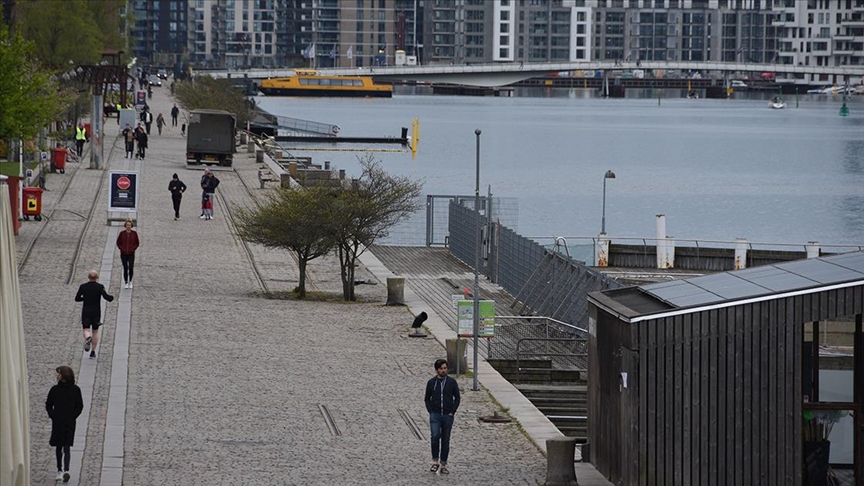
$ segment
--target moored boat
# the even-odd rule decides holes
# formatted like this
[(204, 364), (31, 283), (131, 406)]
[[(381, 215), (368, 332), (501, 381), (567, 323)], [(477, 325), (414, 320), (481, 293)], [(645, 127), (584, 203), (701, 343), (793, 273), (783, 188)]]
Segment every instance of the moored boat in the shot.
[(783, 109), (787, 106), (784, 100), (778, 96), (776, 96), (769, 102), (769, 106), (773, 109)]
[(295, 75), (289, 77), (264, 79), (258, 89), (264, 94), (270, 96), (310, 96), (325, 97), (329, 96), (340, 97), (392, 97), (392, 86), (375, 84), (371, 76), (334, 76), (322, 75), (316, 70), (295, 70)]

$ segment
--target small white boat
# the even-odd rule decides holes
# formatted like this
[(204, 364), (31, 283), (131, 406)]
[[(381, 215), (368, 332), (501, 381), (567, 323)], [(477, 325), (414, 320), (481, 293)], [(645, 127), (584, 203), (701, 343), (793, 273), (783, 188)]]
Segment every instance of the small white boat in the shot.
[(773, 109), (783, 109), (787, 106), (785, 102), (782, 98), (778, 97), (774, 97), (769, 103), (769, 106)]

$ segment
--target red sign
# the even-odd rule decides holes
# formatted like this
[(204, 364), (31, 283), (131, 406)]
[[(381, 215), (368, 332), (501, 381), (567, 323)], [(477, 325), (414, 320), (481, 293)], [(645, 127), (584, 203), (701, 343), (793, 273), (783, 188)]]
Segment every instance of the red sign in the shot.
[(127, 190), (131, 185), (131, 183), (128, 177), (122, 176), (118, 178), (116, 184), (119, 189), (123, 190)]

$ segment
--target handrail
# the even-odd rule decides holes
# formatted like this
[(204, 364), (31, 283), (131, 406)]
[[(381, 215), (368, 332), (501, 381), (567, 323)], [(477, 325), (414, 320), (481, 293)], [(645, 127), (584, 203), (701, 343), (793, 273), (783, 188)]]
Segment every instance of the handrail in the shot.
[[(516, 351), (517, 367), (517, 382), (521, 383), (521, 358), (522, 354), (520, 349), (523, 341), (534, 341), (557, 342), (585, 342), (588, 340), (584, 338), (522, 338), (517, 341)], [(568, 353), (564, 354), (558, 353), (526, 353), (525, 356), (539, 356), (543, 355), (548, 356), (569, 356), (576, 357), (583, 356), (587, 357), (587, 353)]]

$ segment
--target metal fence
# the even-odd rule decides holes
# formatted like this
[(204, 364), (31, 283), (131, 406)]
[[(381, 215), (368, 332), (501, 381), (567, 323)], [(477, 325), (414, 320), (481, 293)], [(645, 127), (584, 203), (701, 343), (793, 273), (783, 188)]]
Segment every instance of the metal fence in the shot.
[[(453, 201), (449, 207), (449, 249), (451, 254), (473, 268), (479, 233), (482, 259), (478, 271), (515, 297), (512, 307), (520, 316), (536, 316), (550, 319), (543, 327), (527, 320), (496, 329), (496, 336), (489, 352), (500, 359), (517, 359), (516, 343), (525, 338), (559, 338), (554, 354), (578, 355), (580, 350), (566, 348), (569, 339), (586, 337), (583, 330), (588, 328), (588, 314), (587, 293), (594, 291), (622, 287), (616, 281), (563, 254), (552, 251), (497, 222), (489, 222), (487, 218), (476, 213), (473, 208)], [(583, 369), (582, 363), (567, 363), (552, 359), (556, 367)], [(549, 348), (551, 342), (539, 341), (531, 346)]]

